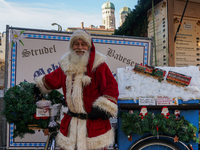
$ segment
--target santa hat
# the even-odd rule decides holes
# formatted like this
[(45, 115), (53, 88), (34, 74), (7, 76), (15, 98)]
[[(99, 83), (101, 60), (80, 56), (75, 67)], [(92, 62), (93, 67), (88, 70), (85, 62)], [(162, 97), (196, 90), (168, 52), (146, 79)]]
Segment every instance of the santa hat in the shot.
[(91, 42), (91, 37), (86, 31), (79, 29), (77, 30), (71, 35), (70, 39), (69, 43), (70, 42), (69, 48), (71, 49), (69, 50), (72, 50), (72, 46), (75, 40), (80, 39), (81, 39), (85, 42), (86, 42), (89, 48), (90, 49), (92, 45)]
[(167, 106), (163, 106), (162, 108), (162, 112), (168, 110), (168, 107)]
[(95, 48), (91, 37), (86, 31), (79, 29), (77, 30), (71, 35), (70, 42), (70, 50), (72, 50), (72, 46), (75, 40), (80, 39), (81, 39), (86, 42), (90, 50), (90, 56), (88, 61), (87, 70), (87, 74), (90, 78), (91, 76), (91, 74), (93, 66), (95, 55)]

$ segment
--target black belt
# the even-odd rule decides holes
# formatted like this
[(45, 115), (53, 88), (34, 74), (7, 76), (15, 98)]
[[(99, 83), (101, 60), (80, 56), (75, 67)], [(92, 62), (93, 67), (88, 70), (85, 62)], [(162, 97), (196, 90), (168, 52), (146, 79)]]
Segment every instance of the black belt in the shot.
[(88, 114), (78, 113), (74, 113), (69, 110), (68, 110), (67, 114), (72, 117), (76, 117), (80, 119), (88, 119)]

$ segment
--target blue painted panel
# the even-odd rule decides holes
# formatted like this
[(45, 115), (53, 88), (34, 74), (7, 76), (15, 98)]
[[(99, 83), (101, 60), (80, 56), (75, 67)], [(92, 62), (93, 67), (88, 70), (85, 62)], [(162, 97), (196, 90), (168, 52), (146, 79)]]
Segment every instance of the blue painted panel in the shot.
[[(143, 135), (141, 136), (136, 134), (132, 134), (132, 141), (128, 141), (128, 139), (125, 134), (121, 131), (120, 126), (121, 128), (121, 118), (118, 118), (118, 126), (117, 135), (117, 139), (119, 150), (129, 150), (130, 147), (137, 141), (142, 138), (147, 136), (148, 134)], [(183, 116), (191, 123), (199, 129), (199, 110), (181, 110), (181, 116)], [(188, 103), (190, 104), (195, 103), (199, 103), (199, 100), (194, 100), (184, 101), (180, 100), (181, 103)], [(198, 150), (198, 143), (196, 143), (191, 140), (190, 143), (191, 145), (192, 143), (193, 150)], [(121, 101), (118, 101), (118, 104), (123, 103), (136, 103), (132, 100), (125, 100)], [(154, 110), (150, 111), (156, 114), (157, 113), (161, 113), (161, 110)], [(171, 110), (169, 110), (171, 115), (172, 112), (173, 114), (173, 111)], [(196, 134), (198, 138), (198, 131)], [(185, 143), (186, 145), (188, 144), (186, 143)], [(179, 144), (178, 144), (179, 146), (181, 145)]]

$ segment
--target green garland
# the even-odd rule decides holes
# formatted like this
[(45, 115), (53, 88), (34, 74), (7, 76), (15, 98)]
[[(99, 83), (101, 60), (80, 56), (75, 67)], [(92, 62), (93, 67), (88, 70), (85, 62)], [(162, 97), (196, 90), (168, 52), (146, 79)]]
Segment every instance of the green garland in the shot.
[[(2, 110), (2, 114), (6, 117), (8, 123), (14, 123), (15, 127), (13, 137), (18, 137), (16, 136), (22, 137), (27, 133), (33, 134), (35, 131), (31, 129), (27, 128), (29, 124), (37, 124), (39, 128), (40, 127), (45, 129), (46, 127), (47, 129), (50, 119), (42, 120), (44, 119), (38, 120), (34, 119), (33, 116), (36, 112), (36, 102), (34, 99), (34, 95), (33, 86), (36, 84), (26, 82), (22, 82), (18, 85), (16, 85), (10, 88), (5, 92), (4, 97), (4, 102), (5, 106), (3, 112)], [(47, 95), (44, 95), (44, 99), (50, 100), (52, 102), (52, 106), (54, 104), (60, 103), (60, 98), (64, 96), (59, 92), (55, 90), (52, 91), (52, 92)], [(66, 105), (65, 102), (62, 102), (63, 105)]]
[[(167, 134), (171, 136), (175, 136), (176, 135), (178, 136), (180, 141), (185, 141), (183, 142), (189, 143), (189, 140), (192, 140), (198, 143), (199, 140), (196, 136), (197, 128), (190, 123), (182, 116), (181, 117), (179, 121), (175, 120), (176, 116), (172, 114), (169, 118), (170, 119), (166, 119), (163, 115), (159, 114), (154, 114), (150, 112), (143, 118), (143, 121), (139, 115), (139, 111), (134, 111), (132, 114), (124, 112), (120, 112), (119, 115), (122, 119), (121, 124), (121, 129), (127, 137), (130, 133), (135, 133), (139, 135), (142, 135), (146, 133), (151, 133), (152, 135), (163, 134)], [(157, 132), (157, 128), (158, 126), (158, 130)]]

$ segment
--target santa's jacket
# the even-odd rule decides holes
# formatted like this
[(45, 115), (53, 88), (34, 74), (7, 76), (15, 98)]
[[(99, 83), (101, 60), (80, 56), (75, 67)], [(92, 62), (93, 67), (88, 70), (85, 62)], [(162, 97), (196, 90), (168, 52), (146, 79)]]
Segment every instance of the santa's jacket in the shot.
[[(67, 105), (70, 110), (75, 113), (83, 113), (85, 114), (90, 112), (93, 106), (98, 106), (103, 110), (109, 112), (112, 116), (116, 116), (118, 111), (117, 107), (118, 89), (118, 85), (105, 61), (106, 57), (96, 51), (95, 54), (92, 70), (90, 76), (87, 75), (87, 67), (82, 66), (78, 66), (69, 62), (69, 55), (68, 53), (63, 56), (60, 61), (60, 67), (53, 72), (47, 75), (38, 77), (36, 80), (37, 85), (43, 93), (49, 92), (53, 89), (57, 89), (62, 88)], [(96, 120), (84, 120), (69, 116), (68, 114), (64, 114), (64, 117), (61, 122), (60, 131), (58, 134), (56, 139), (57, 145), (64, 149), (69, 150), (73, 150), (76, 148), (79, 150), (99, 149), (107, 147), (114, 142), (114, 131), (111, 127), (109, 120), (110, 119), (104, 120), (100, 118)]]

